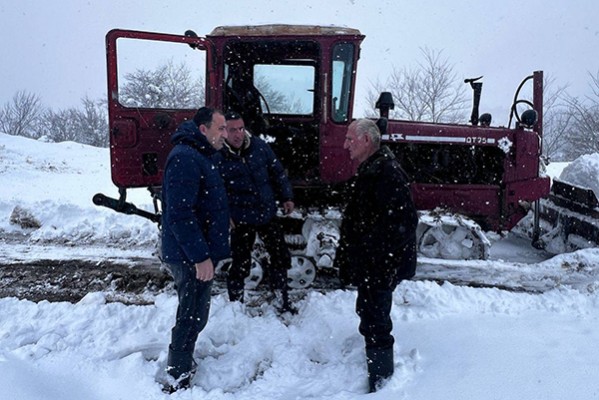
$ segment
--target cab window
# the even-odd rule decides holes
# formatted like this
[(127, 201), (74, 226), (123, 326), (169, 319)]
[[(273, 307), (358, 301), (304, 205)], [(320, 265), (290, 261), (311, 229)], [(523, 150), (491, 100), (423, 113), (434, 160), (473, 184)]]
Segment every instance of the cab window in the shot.
[(350, 104), (352, 75), (354, 67), (353, 65), (354, 55), (354, 45), (349, 43), (340, 43), (335, 46), (333, 50), (332, 65), (332, 80), (331, 101), (332, 119), (336, 122), (342, 123), (348, 120)]
[(205, 103), (205, 74), (206, 56), (204, 51), (194, 50), (184, 43), (166, 42), (139, 39), (119, 38), (117, 42), (117, 52), (118, 90), (117, 99), (120, 105), (129, 108), (171, 109), (195, 109)]
[(254, 83), (262, 96), (261, 100), (263, 105), (263, 109), (269, 108), (267, 112), (274, 114), (303, 115), (312, 115), (314, 111), (314, 99), (315, 69), (313, 66), (299, 65), (278, 65), (256, 64), (254, 67)]

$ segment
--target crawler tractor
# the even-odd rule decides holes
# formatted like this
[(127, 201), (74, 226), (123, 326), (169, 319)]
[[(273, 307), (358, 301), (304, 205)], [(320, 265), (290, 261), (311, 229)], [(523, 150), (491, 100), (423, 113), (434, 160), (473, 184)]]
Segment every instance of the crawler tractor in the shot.
[[(357, 29), (327, 26), (262, 25), (216, 27), (207, 37), (198, 37), (192, 30), (179, 35), (113, 29), (106, 35), (111, 169), (113, 181), (119, 192), (118, 199), (96, 194), (94, 202), (121, 212), (140, 215), (160, 223), (160, 189), (165, 161), (171, 148), (170, 135), (181, 122), (192, 117), (198, 106), (204, 105), (241, 112), (249, 129), (267, 139), (287, 170), (294, 187), (298, 211), (291, 216), (282, 218), (288, 231), (287, 240), (293, 255), (293, 267), (289, 270), (290, 287), (305, 287), (312, 282), (318, 268), (332, 268), (342, 217), (344, 184), (356, 171), (357, 165), (343, 148), (346, 131), (353, 118), (356, 73), (363, 36)], [(549, 193), (549, 178), (538, 174), (542, 142), (543, 72), (534, 72), (518, 89), (527, 81), (532, 89), (532, 101), (515, 99), (508, 127), (492, 127), (489, 114), (477, 115), (481, 84), (477, 79), (467, 80), (474, 90), (474, 105), (470, 123), (459, 125), (389, 120), (389, 112), (395, 106), (389, 93), (382, 93), (376, 105), (380, 112), (378, 123), (383, 132), (383, 142), (392, 149), (411, 178), (412, 195), (421, 214), (419, 230), (419, 252), (426, 257), (471, 259), (487, 257), (489, 246), (484, 231), (508, 231), (525, 216), (538, 200)], [(172, 67), (182, 60), (198, 76), (197, 103), (189, 104), (189, 97), (174, 94), (167, 79), (161, 87), (149, 87), (147, 96), (135, 98), (130, 92), (126, 78), (166, 62)], [(127, 201), (126, 194), (129, 188), (148, 188), (154, 200), (154, 212), (139, 209)], [(268, 259), (257, 242), (255, 256), (257, 266)], [(529, 109), (519, 113), (518, 105)]]

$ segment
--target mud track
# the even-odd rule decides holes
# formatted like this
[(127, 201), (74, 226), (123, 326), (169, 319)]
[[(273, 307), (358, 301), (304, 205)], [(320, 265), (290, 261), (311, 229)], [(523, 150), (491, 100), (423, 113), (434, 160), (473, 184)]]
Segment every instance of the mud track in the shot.
[[(37, 302), (46, 300), (52, 302), (66, 301), (76, 303), (89, 293), (100, 292), (105, 293), (107, 301), (116, 301), (128, 304), (151, 304), (155, 295), (167, 291), (175, 292), (172, 278), (165, 269), (161, 268), (158, 261), (139, 260), (128, 263), (121, 263), (106, 261), (76, 260), (40, 260), (22, 262), (0, 263), (0, 297), (14, 297)], [(334, 275), (321, 273), (310, 288), (304, 290), (327, 290), (339, 288), (339, 281)], [(220, 274), (215, 277), (212, 294), (222, 294), (226, 289), (224, 275)], [(261, 283), (255, 291), (268, 291), (267, 283)]]
[[(131, 304), (151, 304), (157, 294), (167, 291), (174, 295), (174, 285), (171, 277), (152, 253), (152, 249), (130, 252), (126, 249), (115, 249), (108, 251), (106, 246), (88, 247), (84, 246), (66, 247), (53, 244), (37, 244), (10, 237), (0, 239), (0, 297), (13, 297), (35, 301), (58, 301), (77, 302), (89, 293), (103, 292), (107, 301), (115, 301)], [(443, 284), (447, 282), (455, 285), (483, 288), (494, 288), (516, 292), (540, 293), (564, 283), (583, 285), (597, 281), (597, 277), (592, 273), (582, 276), (574, 275), (567, 279), (560, 267), (556, 270), (541, 268), (528, 269), (526, 263), (497, 260), (479, 261), (452, 261), (420, 259), (415, 280), (427, 280)], [(292, 294), (300, 297), (313, 290), (324, 292), (341, 288), (334, 269), (318, 269), (315, 280), (309, 288), (293, 290)], [(215, 278), (213, 294), (225, 293), (224, 273), (220, 272)], [(270, 289), (265, 276), (262, 282), (255, 290), (257, 295)], [(51, 256), (45, 260), (44, 255)]]
[[(0, 263), (0, 297), (14, 297), (36, 302), (43, 301), (58, 302), (63, 301), (76, 303), (89, 293), (100, 292), (104, 293), (107, 301), (129, 304), (152, 304), (154, 296), (163, 292), (175, 292), (172, 279), (165, 269), (161, 268), (159, 263), (142, 260), (128, 264), (105, 261), (77, 260), (36, 260), (23, 263)], [(440, 284), (449, 282), (455, 285), (485, 288), (492, 287), (507, 291), (537, 293), (541, 291), (535, 288), (486, 283), (453, 278), (437, 279), (433, 276), (417, 276), (414, 280), (433, 280)], [(296, 296), (304, 297), (299, 293), (314, 290), (323, 292), (340, 288), (340, 283), (332, 270), (328, 274), (320, 271), (310, 288), (294, 290)], [(226, 291), (224, 275), (220, 274), (215, 277), (212, 294), (219, 294)], [(268, 291), (268, 285), (262, 282), (255, 291), (259, 292)]]
[(38, 260), (25, 263), (0, 263), (0, 297), (15, 297), (37, 302), (43, 300), (76, 302), (80, 300), (87, 294), (93, 292), (106, 292), (108, 301), (123, 301), (129, 303), (145, 303), (144, 298), (148, 295), (155, 294), (167, 289), (173, 284), (170, 276), (156, 265), (149, 265), (135, 264), (131, 265), (83, 260)]

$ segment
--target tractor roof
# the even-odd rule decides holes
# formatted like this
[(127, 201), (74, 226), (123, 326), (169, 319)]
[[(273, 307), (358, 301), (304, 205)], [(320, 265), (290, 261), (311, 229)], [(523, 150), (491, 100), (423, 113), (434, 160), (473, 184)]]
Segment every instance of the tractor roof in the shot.
[(360, 30), (356, 29), (344, 27), (332, 26), (304, 25), (271, 24), (269, 25), (254, 25), (232, 26), (223, 26), (217, 27), (207, 36), (281, 36), (290, 35), (313, 36), (344, 35), (356, 35), (361, 36)]

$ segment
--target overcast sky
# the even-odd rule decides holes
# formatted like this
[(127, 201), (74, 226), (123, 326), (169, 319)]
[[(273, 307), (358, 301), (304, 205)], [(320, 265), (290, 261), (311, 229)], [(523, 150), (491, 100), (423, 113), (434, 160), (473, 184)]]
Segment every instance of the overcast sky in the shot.
[(111, 0), (19, 0), (0, 0), (0, 35), (1, 47), (0, 78), (0, 104), (7, 103), (18, 90), (25, 90), (39, 95), (47, 106), (58, 109), (81, 105), (81, 99), (86, 95), (93, 99), (106, 99), (105, 33), (114, 28), (131, 29), (181, 34), (188, 28), (203, 36), (216, 26), (271, 23), (340, 25), (359, 29), (365, 35), (358, 72), (357, 110), (365, 108), (364, 99), (369, 82), (387, 78), (393, 67), (414, 66), (421, 56), (419, 49), (424, 47), (443, 51), (460, 79), (484, 75), (481, 112), (493, 110), (495, 122), (506, 121), (513, 95), (520, 81), (535, 70), (543, 70), (560, 85), (570, 84), (569, 94), (581, 96), (589, 92), (589, 73), (599, 71), (599, 2), (595, 0), (546, 1), (538, 0), (506, 0), (498, 1), (454, 0), (442, 2), (438, 0), (308, 0), (193, 1), (189, 0), (166, 1), (146, 0), (123, 1)]

